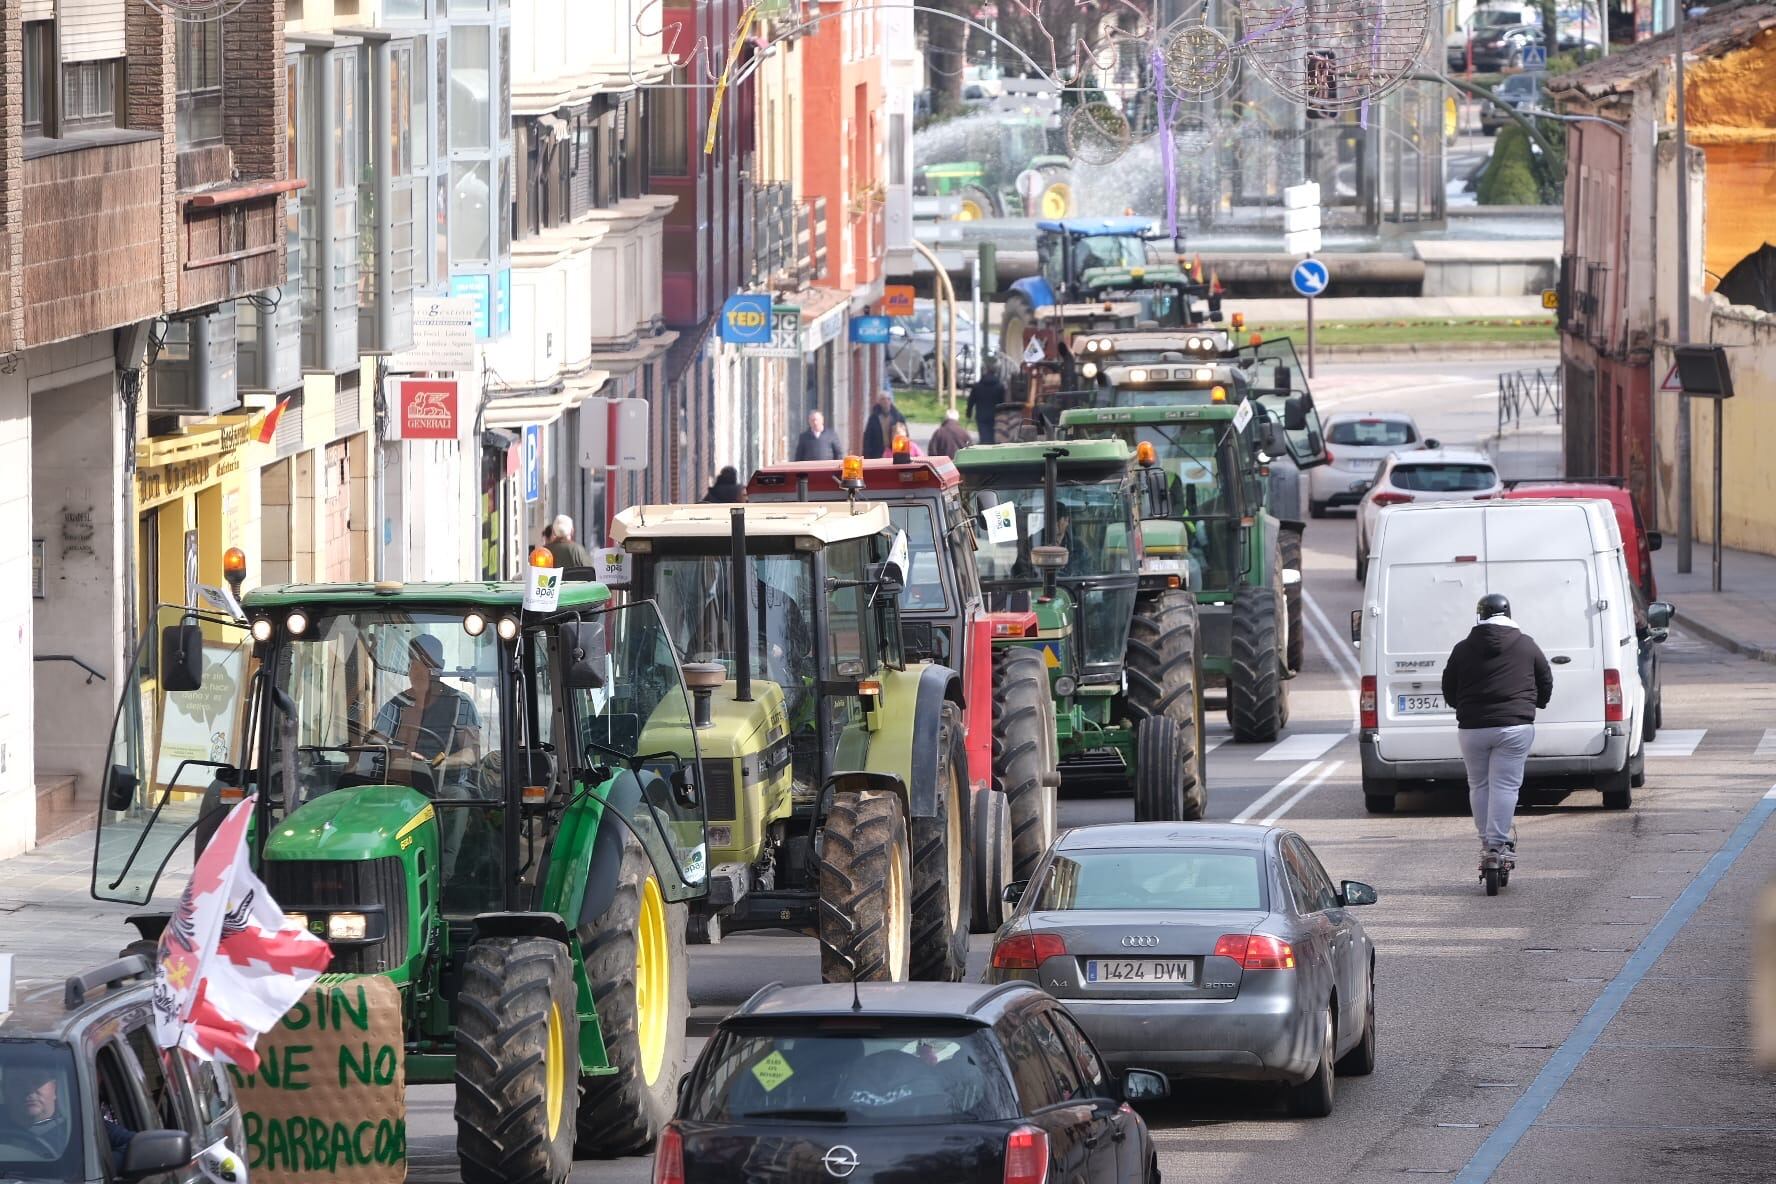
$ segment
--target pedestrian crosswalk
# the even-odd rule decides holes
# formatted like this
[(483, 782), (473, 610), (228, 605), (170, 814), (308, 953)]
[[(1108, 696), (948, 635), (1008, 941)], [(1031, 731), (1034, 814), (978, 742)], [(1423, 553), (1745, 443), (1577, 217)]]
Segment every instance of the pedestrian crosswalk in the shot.
[[(1250, 757), (1254, 762), (1303, 763), (1324, 759), (1339, 743), (1354, 735), (1348, 731), (1305, 731), (1291, 734), (1264, 748), (1236, 745), (1223, 750)], [(1659, 731), (1656, 738), (1645, 745), (1644, 752), (1649, 759), (1682, 759), (1696, 756), (1710, 733), (1710, 728), (1667, 728)], [(1703, 756), (1776, 759), (1776, 727), (1764, 730), (1755, 746), (1747, 745), (1744, 738), (1728, 733), (1717, 733), (1717, 739), (1701, 752)], [(1230, 738), (1224, 733), (1205, 738), (1204, 753), (1220, 750)]]
[(1666, 729), (1658, 732), (1656, 738), (1644, 745), (1644, 752), (1649, 757), (1687, 757), (1693, 755), (1706, 734), (1707, 729)]

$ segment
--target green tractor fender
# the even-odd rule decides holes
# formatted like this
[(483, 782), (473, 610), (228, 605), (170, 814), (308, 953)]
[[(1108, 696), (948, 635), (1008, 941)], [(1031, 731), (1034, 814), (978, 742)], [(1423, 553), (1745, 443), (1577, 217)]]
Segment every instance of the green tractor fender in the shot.
[(1269, 584), (1274, 576), (1271, 567), (1273, 557), (1277, 555), (1281, 525), (1276, 517), (1266, 511), (1255, 516), (1249, 543), (1249, 569), (1244, 583), (1255, 586), (1264, 586)]
[(963, 701), (959, 675), (945, 667), (922, 663), (902, 670), (887, 670), (882, 673), (882, 726), (867, 735), (865, 754), (860, 763), (870, 774), (870, 784), (857, 783), (855, 773), (835, 773), (826, 780), (828, 789), (890, 789), (884, 774), (895, 779), (909, 819), (934, 817), (937, 813), (938, 740), (944, 703)]

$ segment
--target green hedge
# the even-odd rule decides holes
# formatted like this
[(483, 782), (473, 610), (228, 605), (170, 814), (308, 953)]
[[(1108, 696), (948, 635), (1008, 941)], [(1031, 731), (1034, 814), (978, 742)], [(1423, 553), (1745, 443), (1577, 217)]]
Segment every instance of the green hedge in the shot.
[(1537, 205), (1543, 198), (1534, 170), (1528, 138), (1520, 127), (1513, 124), (1500, 129), (1490, 160), (1477, 185), (1477, 200), (1481, 205)]

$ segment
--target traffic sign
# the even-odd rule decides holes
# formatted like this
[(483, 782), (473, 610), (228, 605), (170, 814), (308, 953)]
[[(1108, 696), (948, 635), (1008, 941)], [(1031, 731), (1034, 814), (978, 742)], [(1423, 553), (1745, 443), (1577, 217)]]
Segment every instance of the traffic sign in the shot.
[(523, 458), (525, 481), (525, 500), (527, 504), (539, 502), (541, 494), (541, 459), (540, 426), (532, 424), (523, 428)]
[(1544, 310), (1559, 310), (1559, 293), (1557, 289), (1544, 289), (1541, 294), (1541, 305)]
[(1283, 210), (1283, 228), (1286, 235), (1321, 229), (1321, 207), (1315, 205)]
[(1290, 276), (1292, 285), (1299, 295), (1311, 298), (1322, 294), (1329, 284), (1329, 271), (1324, 263), (1315, 259), (1304, 259), (1296, 264)]
[(1321, 189), (1317, 182), (1308, 182), (1300, 185), (1285, 187), (1283, 191), (1283, 205), (1286, 210), (1321, 205)]
[(1522, 64), (1524, 69), (1538, 69), (1545, 68), (1547, 60), (1547, 51), (1545, 45), (1526, 45), (1522, 51)]

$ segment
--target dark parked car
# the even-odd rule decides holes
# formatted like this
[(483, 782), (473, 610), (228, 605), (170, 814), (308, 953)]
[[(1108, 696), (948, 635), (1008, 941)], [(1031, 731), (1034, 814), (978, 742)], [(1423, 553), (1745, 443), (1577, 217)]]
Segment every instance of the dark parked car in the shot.
[(765, 988), (724, 1021), (681, 1086), (679, 1109), (660, 1137), (655, 1159), (655, 1184), (750, 1181), (868, 1184), (980, 1181), (984, 1184), (1040, 1184), (1045, 1181), (1158, 1182), (1157, 1160), (1146, 1126), (1128, 1101), (1166, 1096), (1165, 1077), (1138, 1069), (1114, 1078), (1082, 1029), (1054, 998), (1024, 983), (995, 985), (916, 983), (858, 985), (855, 1001), (850, 984)]
[(1485, 135), (1494, 135), (1505, 125), (1513, 122), (1501, 107), (1507, 105), (1521, 112), (1541, 107), (1541, 87), (1543, 76), (1541, 72), (1526, 72), (1506, 77), (1493, 91), (1494, 99), (1482, 107), (1480, 114), (1480, 125)]
[(1355, 881), (1333, 882), (1303, 838), (1280, 828), (1233, 824), (1138, 823), (1091, 826), (1068, 831), (1056, 840), (996, 938), (988, 977), (1036, 982), (1063, 1001), (1114, 1067), (1138, 1062), (1176, 1076), (1268, 1081), (1283, 1085), (1292, 1112), (1320, 1118), (1333, 1110), (1334, 1075), (1368, 1075), (1375, 1058), (1374, 945), (1351, 910), (1376, 901), (1375, 889)]

